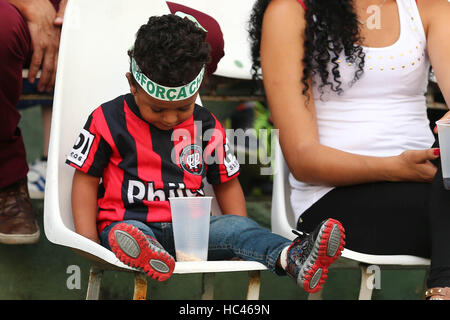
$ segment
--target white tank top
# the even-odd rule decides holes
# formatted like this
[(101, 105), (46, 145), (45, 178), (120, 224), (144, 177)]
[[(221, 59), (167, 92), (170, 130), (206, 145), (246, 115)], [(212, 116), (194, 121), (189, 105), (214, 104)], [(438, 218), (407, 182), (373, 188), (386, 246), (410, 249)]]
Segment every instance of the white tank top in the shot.
[[(426, 49), (426, 36), (415, 0), (396, 0), (398, 6), (400, 21), (400, 36), (394, 44), (387, 47), (377, 48), (363, 47), (365, 54), (364, 75), (352, 86), (348, 85), (353, 79), (356, 68), (345, 60), (345, 54), (340, 57), (339, 66), (344, 93), (339, 95), (324, 87), (325, 93), (321, 97), (317, 86), (313, 84), (313, 91), (316, 110), (320, 143), (327, 146), (352, 153), (371, 156), (395, 156), (406, 150), (430, 148), (435, 140), (429, 126), (425, 94), (427, 89), (430, 64)], [(292, 188), (291, 201), (297, 220), (302, 213), (334, 187), (311, 185), (297, 180), (290, 174), (289, 179)]]

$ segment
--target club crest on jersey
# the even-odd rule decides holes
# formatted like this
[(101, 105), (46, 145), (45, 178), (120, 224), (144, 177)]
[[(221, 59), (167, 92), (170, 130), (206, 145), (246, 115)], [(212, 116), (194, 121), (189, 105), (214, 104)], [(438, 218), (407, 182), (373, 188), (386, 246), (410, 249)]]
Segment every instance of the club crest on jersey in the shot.
[(202, 148), (198, 145), (192, 144), (183, 148), (180, 154), (180, 164), (183, 169), (189, 173), (197, 175), (201, 175), (203, 171), (203, 155)]

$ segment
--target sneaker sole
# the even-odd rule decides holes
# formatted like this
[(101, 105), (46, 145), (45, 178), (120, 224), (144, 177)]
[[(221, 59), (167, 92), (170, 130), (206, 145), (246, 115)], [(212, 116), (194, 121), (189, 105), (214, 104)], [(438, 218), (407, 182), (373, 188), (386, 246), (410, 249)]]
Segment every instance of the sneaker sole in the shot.
[(120, 261), (129, 266), (142, 270), (150, 277), (159, 281), (165, 281), (171, 276), (175, 266), (175, 260), (166, 252), (149, 243), (146, 236), (138, 228), (124, 223), (120, 223), (113, 227), (109, 235), (109, 242), (112, 250), (119, 259)]
[(34, 244), (38, 242), (40, 238), (40, 229), (37, 223), (38, 222), (35, 222), (37, 230), (35, 233), (31, 234), (8, 234), (0, 233), (0, 243), (5, 244), (15, 245), (28, 244)]
[(339, 221), (332, 219), (328, 219), (322, 226), (320, 230), (311, 253), (299, 274), (297, 282), (303, 287), (306, 292), (313, 293), (320, 291), (322, 288), (328, 275), (328, 269), (331, 264), (338, 259), (342, 252), (345, 242), (345, 231), (342, 225)]

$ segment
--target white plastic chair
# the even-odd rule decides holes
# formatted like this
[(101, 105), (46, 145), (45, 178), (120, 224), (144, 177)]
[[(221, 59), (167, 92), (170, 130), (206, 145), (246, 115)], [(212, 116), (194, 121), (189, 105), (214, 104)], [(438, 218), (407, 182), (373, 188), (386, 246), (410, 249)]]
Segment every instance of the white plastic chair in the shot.
[[(296, 223), (294, 220), (294, 214), (290, 202), (290, 187), (288, 179), (289, 171), (279, 144), (278, 139), (274, 139), (273, 149), (274, 155), (272, 164), (274, 175), (271, 215), (271, 222), (272, 232), (279, 234), (290, 239), (296, 238), (291, 230), (296, 228)], [(395, 268), (428, 268), (430, 264), (430, 260), (419, 257), (407, 255), (377, 255), (365, 254), (357, 252), (344, 248), (341, 258), (331, 267), (354, 268), (360, 267), (361, 271), (361, 282), (359, 296), (359, 300), (370, 300), (372, 295), (373, 287), (371, 281), (375, 279), (368, 268), (371, 265)], [(320, 291), (318, 294), (310, 295), (309, 299), (321, 299)]]
[(172, 2), (184, 5), (205, 13), (214, 18), (220, 25), (224, 38), (224, 49), (225, 55), (220, 61), (214, 74), (220, 76), (238, 79), (251, 79), (251, 70), (252, 62), (250, 52), (250, 44), (248, 36), (248, 23), (255, 0), (169, 0)]
[[(146, 298), (147, 278), (142, 274), (120, 262), (113, 253), (100, 245), (78, 234), (74, 230), (70, 196), (74, 169), (63, 163), (90, 112), (102, 103), (130, 90), (124, 74), (130, 69), (126, 50), (133, 44), (136, 31), (139, 26), (147, 22), (149, 16), (169, 13), (166, 2), (158, 0), (132, 0), (128, 1), (118, 0), (70, 0), (67, 6), (60, 44), (58, 68), (55, 88), (44, 209), (44, 228), (47, 238), (53, 243), (69, 247), (92, 260), (91, 274), (86, 299), (98, 299), (102, 270), (113, 269), (135, 272), (135, 299)], [(259, 299), (260, 270), (266, 270), (265, 266), (257, 262), (241, 261), (210, 261), (206, 262), (176, 262), (174, 273), (180, 274), (191, 273), (204, 273), (204, 292), (202, 298), (207, 299), (213, 298), (214, 272), (248, 271), (250, 277), (247, 299)]]

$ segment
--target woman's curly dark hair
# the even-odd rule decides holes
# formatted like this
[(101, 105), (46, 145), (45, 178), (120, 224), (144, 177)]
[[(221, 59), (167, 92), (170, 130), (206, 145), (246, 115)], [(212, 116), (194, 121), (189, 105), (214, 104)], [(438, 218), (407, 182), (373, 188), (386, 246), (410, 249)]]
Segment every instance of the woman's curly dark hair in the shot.
[[(302, 77), (303, 89), (302, 94), (306, 95), (309, 88), (308, 79), (315, 75), (320, 77), (319, 92), (324, 93), (324, 87), (329, 86), (331, 90), (339, 94), (343, 92), (338, 60), (340, 54), (344, 52), (347, 62), (356, 66), (354, 78), (350, 86), (359, 79), (363, 73), (365, 55), (361, 46), (356, 44), (361, 43), (357, 17), (354, 11), (353, 0), (305, 0), (304, 2), (307, 8), (305, 13), (306, 25), (304, 39), (305, 55), (303, 59), (304, 69)], [(254, 80), (261, 80), (260, 67), (260, 45), (263, 15), (271, 0), (257, 0), (253, 8), (249, 24), (249, 31), (251, 42), (251, 51), (253, 63), (252, 70)], [(333, 81), (329, 81), (330, 69), (330, 62)]]
[(206, 37), (206, 32), (198, 27), (195, 23), (186, 18), (184, 19), (178, 16), (169, 14), (167, 15), (150, 17), (147, 23), (141, 26), (136, 35), (136, 39), (133, 48), (128, 51), (129, 58), (134, 58), (141, 71), (148, 77), (154, 81), (162, 85), (175, 87), (187, 84), (195, 78), (200, 71), (202, 67), (208, 63), (210, 58), (210, 45), (205, 41)]

